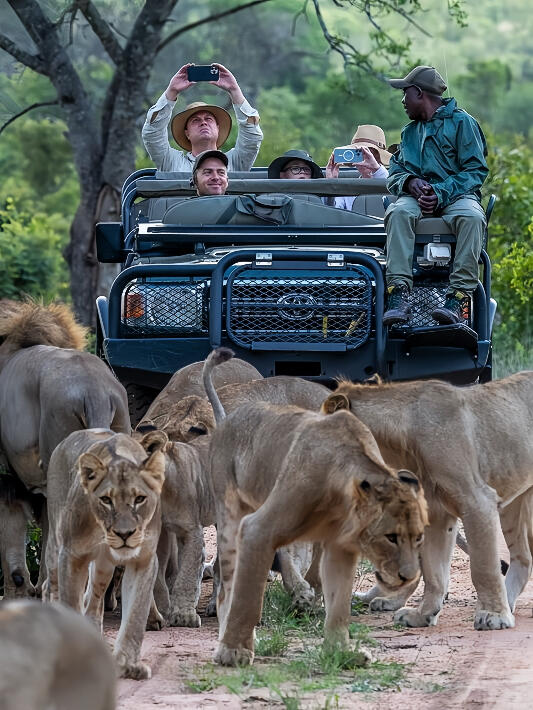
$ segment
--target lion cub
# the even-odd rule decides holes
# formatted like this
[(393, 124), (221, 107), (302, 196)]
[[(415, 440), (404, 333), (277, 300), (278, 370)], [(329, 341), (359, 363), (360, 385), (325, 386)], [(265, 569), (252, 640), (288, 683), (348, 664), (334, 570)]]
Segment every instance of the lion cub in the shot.
[[(48, 505), (50, 528), (46, 559), (49, 576), (49, 593), (78, 611), (84, 610), (101, 628), (105, 593), (116, 565), (125, 566), (122, 588), (122, 619), (114, 650), (121, 677), (140, 679), (150, 677), (150, 668), (140, 661), (140, 650), (152, 599), (157, 567), (156, 551), (161, 527), (161, 512), (160, 497), (165, 478), (165, 457), (162, 451), (168, 440), (164, 432), (154, 431), (147, 434), (138, 442), (129, 436), (102, 429), (90, 429), (72, 433), (53, 451), (48, 471)], [(89, 577), (89, 564), (91, 569), (86, 608), (83, 602), (84, 591)]]
[(219, 641), (214, 660), (225, 665), (249, 664), (254, 658), (254, 627), (260, 620), (263, 594), (270, 565), (277, 549), (296, 540), (322, 543), (323, 549), (320, 571), (326, 612), (325, 641), (347, 645), (352, 584), (359, 555), (363, 553), (373, 562), (382, 583), (391, 590), (399, 590), (419, 575), (419, 552), (427, 519), (425, 498), (417, 479), (407, 471), (396, 473), (386, 465), (368, 428), (346, 411), (327, 416), (292, 406), (279, 406), (258, 402), (243, 404), (226, 417), (211, 380), (211, 368), (232, 356), (232, 351), (222, 348), (211, 353), (204, 367), (204, 382), (218, 425), (212, 435), (210, 465), (215, 498), (221, 580), (218, 593)]

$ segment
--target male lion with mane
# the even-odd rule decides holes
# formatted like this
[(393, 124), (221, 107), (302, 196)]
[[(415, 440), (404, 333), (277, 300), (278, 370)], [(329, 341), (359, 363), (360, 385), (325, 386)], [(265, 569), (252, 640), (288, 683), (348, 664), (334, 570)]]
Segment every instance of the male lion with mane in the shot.
[[(117, 564), (125, 567), (122, 588), (122, 619), (114, 650), (121, 676), (137, 679), (150, 678), (150, 668), (139, 661), (141, 645), (153, 597), (153, 587), (157, 572), (157, 547), (161, 526), (161, 512), (160, 497), (165, 478), (165, 457), (162, 451), (169, 439), (163, 432), (148, 432), (139, 443), (129, 436), (102, 429), (75, 431), (55, 449), (50, 460), (48, 485), (49, 495), (50, 533), (46, 556), (49, 573), (49, 594), (80, 612), (84, 610), (101, 628), (105, 593)], [(83, 599), (88, 580), (90, 580), (85, 606)]]
[[(419, 475), (427, 497), (431, 524), (426, 533), (421, 555), (421, 565), (425, 584), (424, 595), (418, 608), (399, 608), (414, 590), (415, 586), (392, 598), (383, 595), (379, 584), (365, 597), (375, 609), (399, 609), (394, 620), (408, 626), (418, 627), (436, 624), (447, 591), (458, 517), (462, 519), (468, 543), (472, 579), (478, 595), (474, 626), (479, 630), (514, 627), (513, 607), (531, 575), (533, 556), (533, 372), (523, 372), (485, 384), (462, 388), (436, 380), (369, 385), (340, 382), (339, 387), (323, 404), (324, 413), (347, 408), (367, 425), (374, 435), (387, 462), (394, 466), (408, 465)], [(497, 546), (498, 514), (511, 558), (504, 585)]]
[(396, 590), (413, 581), (419, 574), (419, 552), (427, 519), (425, 499), (416, 477), (405, 471), (396, 473), (384, 463), (376, 443), (367, 427), (345, 411), (327, 417), (295, 406), (278, 406), (262, 402), (245, 403), (226, 416), (211, 380), (211, 369), (233, 355), (231, 351), (221, 347), (207, 358), (204, 371), (204, 384), (214, 411), (217, 427), (212, 435), (210, 465), (216, 509), (221, 580), (217, 600), (220, 629), (215, 661), (224, 665), (250, 664), (254, 656), (254, 626), (259, 623), (266, 580), (275, 550), (296, 540), (322, 543), (323, 549), (320, 571), (326, 611), (325, 636), (328, 643), (347, 645), (352, 583), (357, 562), (362, 552), (372, 560), (385, 587)]

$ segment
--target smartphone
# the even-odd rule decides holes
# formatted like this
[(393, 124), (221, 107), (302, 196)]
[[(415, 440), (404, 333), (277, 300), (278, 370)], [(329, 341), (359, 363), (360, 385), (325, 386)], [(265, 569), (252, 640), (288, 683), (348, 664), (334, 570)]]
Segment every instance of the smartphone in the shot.
[(219, 69), (213, 65), (192, 65), (187, 68), (187, 79), (192, 82), (205, 81), (218, 81), (219, 77)]
[(363, 162), (363, 154), (361, 149), (353, 148), (334, 148), (334, 162), (338, 164), (349, 163), (349, 164), (354, 163)]

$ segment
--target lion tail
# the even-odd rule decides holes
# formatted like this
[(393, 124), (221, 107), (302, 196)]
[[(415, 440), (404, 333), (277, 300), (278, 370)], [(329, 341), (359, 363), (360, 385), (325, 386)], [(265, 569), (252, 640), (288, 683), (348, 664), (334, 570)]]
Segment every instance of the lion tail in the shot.
[(71, 309), (64, 304), (54, 303), (46, 305), (29, 299), (21, 302), (7, 301), (0, 301), (0, 338), (14, 350), (26, 348), (36, 345), (49, 345), (61, 348), (70, 348), (81, 350), (85, 348), (88, 329), (77, 323)]
[(212, 381), (212, 369), (221, 364), (229, 360), (234, 357), (234, 352), (228, 348), (220, 347), (210, 353), (205, 362), (202, 373), (203, 383), (209, 400), (213, 408), (216, 423), (219, 424), (226, 416), (225, 412)]

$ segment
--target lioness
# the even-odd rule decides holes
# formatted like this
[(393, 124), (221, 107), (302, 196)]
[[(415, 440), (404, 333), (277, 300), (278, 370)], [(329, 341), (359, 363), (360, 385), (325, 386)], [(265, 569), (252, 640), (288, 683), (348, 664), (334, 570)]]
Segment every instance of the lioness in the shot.
[[(171, 440), (190, 441), (195, 435), (194, 431), (190, 432), (193, 436), (187, 437), (187, 427), (183, 427), (185, 438), (175, 439), (172, 435), (171, 420), (185, 419), (188, 415), (188, 407), (178, 404), (186, 397), (193, 397), (192, 402), (196, 402), (196, 397), (205, 398), (205, 391), (202, 379), (203, 360), (186, 366), (175, 372), (169, 382), (152, 403), (140, 423), (140, 427), (150, 423), (160, 430), (165, 430)], [(262, 375), (255, 367), (243, 360), (236, 358), (224, 363), (215, 372), (213, 376), (214, 386), (218, 389), (225, 386), (248, 382), (258, 379), (262, 379)], [(208, 429), (212, 429), (215, 424), (209, 411), (206, 423), (200, 419), (189, 424), (189, 428), (194, 425), (198, 427), (206, 427), (199, 430), (196, 434), (206, 433)]]
[(347, 645), (352, 581), (361, 551), (374, 562), (380, 579), (387, 588), (399, 589), (417, 577), (419, 572), (418, 555), (427, 521), (425, 500), (417, 479), (407, 472), (396, 473), (385, 464), (368, 428), (346, 412), (325, 416), (293, 406), (276, 406), (262, 402), (246, 403), (227, 416), (210, 380), (210, 369), (233, 354), (226, 349), (217, 349), (206, 359), (204, 383), (217, 421), (211, 444), (210, 466), (215, 496), (221, 578), (218, 596), (219, 641), (214, 660), (224, 665), (247, 664), (253, 661), (254, 626), (259, 622), (266, 578), (276, 549), (297, 540), (322, 543), (321, 577), (326, 610), (325, 637), (330, 642)]
[[(216, 389), (225, 410), (231, 411), (244, 401), (255, 402), (261, 401), (279, 405), (289, 404), (317, 410), (330, 392), (325, 386), (296, 377), (276, 376), (243, 383), (230, 384)], [(168, 435), (171, 440), (189, 442), (200, 435), (210, 433), (215, 427), (215, 420), (211, 405), (205, 396), (189, 395), (176, 402), (170, 403), (164, 414), (161, 413), (157, 420), (150, 421), (147, 414), (137, 427), (142, 430), (143, 425), (156, 425)]]
[(0, 709), (8, 710), (115, 710), (116, 671), (108, 646), (91, 624), (73, 611), (63, 606), (18, 600), (0, 605)]
[(106, 430), (92, 429), (72, 433), (54, 451), (50, 460), (48, 485), (50, 528), (47, 556), (50, 595), (54, 598), (58, 590), (59, 599), (80, 612), (83, 607), (83, 596), (88, 577), (89, 565), (92, 561), (90, 596), (85, 612), (102, 626), (104, 596), (116, 565), (125, 566), (122, 588), (122, 620), (114, 651), (121, 676), (136, 679), (150, 678), (150, 668), (139, 660), (143, 636), (152, 600), (153, 586), (157, 571), (157, 544), (161, 527), (160, 496), (164, 481), (165, 459), (162, 450), (169, 439), (161, 432), (149, 432), (139, 443), (129, 436)]
[[(400, 623), (416, 627), (436, 624), (447, 591), (457, 518), (462, 518), (469, 548), (472, 579), (479, 597), (473, 626), (478, 630), (514, 627), (513, 610), (517, 599), (531, 575), (533, 544), (533, 438), (533, 372), (523, 372), (489, 383), (461, 389), (440, 381), (408, 382), (371, 386), (341, 382), (337, 391), (324, 402), (323, 410), (331, 412), (341, 408), (348, 408), (370, 427), (387, 461), (395, 466), (408, 464), (420, 475), (428, 500), (431, 524), (427, 531), (422, 551), (422, 570), (425, 582), (425, 592), (419, 607), (399, 609), (395, 618)], [(503, 582), (497, 546), (498, 514), (511, 557), (510, 567)], [(368, 599), (376, 598), (375, 608), (397, 608), (406, 598), (401, 595), (395, 600), (379, 599), (379, 585), (369, 594)]]

